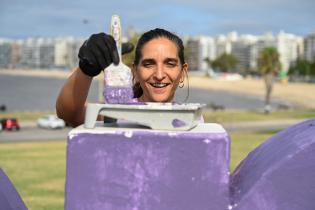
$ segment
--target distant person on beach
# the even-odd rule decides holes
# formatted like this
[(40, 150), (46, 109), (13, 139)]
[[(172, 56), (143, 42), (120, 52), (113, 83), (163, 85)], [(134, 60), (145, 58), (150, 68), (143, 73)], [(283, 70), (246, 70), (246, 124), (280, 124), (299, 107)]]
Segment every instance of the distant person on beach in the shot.
[[(185, 76), (187, 76), (188, 66), (184, 59), (184, 48), (182, 40), (176, 35), (166, 30), (157, 28), (143, 34), (138, 41), (135, 51), (135, 58), (132, 68), (134, 97), (136, 101), (143, 102), (172, 102), (174, 98), (175, 92), (178, 86), (183, 88)], [(93, 34), (89, 39), (84, 42), (79, 51), (79, 67), (76, 68), (65, 83), (59, 94), (56, 104), (57, 115), (71, 125), (76, 126), (84, 122), (86, 107), (86, 100), (93, 77), (97, 75), (112, 63), (119, 64), (119, 58), (115, 42), (112, 36), (102, 33), (98, 34)], [(132, 51), (133, 47), (129, 44), (125, 44), (122, 48), (122, 54)]]

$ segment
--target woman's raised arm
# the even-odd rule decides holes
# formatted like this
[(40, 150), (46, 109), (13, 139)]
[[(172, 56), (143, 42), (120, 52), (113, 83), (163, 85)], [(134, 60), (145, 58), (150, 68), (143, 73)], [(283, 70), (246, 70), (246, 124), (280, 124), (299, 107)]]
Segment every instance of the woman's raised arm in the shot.
[(85, 114), (86, 105), (86, 101), (88, 94), (89, 90), (93, 77), (88, 76), (82, 72), (78, 66), (73, 72), (70, 76), (66, 81), (60, 92), (56, 102), (56, 110), (58, 117), (64, 120), (72, 126), (74, 127), (79, 125), (83, 123)]

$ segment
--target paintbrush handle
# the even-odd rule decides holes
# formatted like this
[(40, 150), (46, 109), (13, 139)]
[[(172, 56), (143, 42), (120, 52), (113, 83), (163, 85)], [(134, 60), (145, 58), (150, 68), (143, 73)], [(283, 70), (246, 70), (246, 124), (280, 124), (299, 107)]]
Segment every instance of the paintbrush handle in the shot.
[(117, 15), (113, 15), (111, 19), (110, 32), (110, 33), (113, 37), (116, 42), (116, 45), (118, 52), (120, 60), (121, 60), (121, 55), (122, 49), (121, 51), (122, 45), (122, 31), (120, 17)]

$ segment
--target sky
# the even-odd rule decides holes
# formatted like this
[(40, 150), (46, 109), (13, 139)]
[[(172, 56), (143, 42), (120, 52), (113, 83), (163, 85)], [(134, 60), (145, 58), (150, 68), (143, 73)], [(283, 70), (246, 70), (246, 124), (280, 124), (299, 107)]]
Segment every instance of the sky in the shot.
[(105, 32), (109, 32), (109, 25), (111, 17), (114, 13), (120, 15), (124, 32), (128, 28), (132, 27), (138, 32), (143, 32), (157, 27), (166, 29), (176, 33), (180, 36), (189, 36), (204, 35), (215, 36), (221, 34), (226, 34), (232, 31), (236, 31), (240, 34), (247, 34), (260, 35), (267, 32), (272, 32), (276, 34), (281, 31), (298, 35), (303, 36), (315, 31), (315, 0), (166, 0), (131, 0), (127, 1), (119, 0), (0, 0), (0, 37), (16, 39), (38, 36), (49, 37), (67, 36), (82, 37), (88, 37), (91, 33)]

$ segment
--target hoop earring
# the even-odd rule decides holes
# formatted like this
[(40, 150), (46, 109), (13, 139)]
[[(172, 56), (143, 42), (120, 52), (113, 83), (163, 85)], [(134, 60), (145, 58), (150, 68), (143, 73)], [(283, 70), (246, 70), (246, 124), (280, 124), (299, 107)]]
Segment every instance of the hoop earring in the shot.
[(183, 88), (184, 86), (184, 81), (181, 81), (178, 86), (179, 88)]

